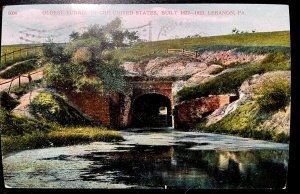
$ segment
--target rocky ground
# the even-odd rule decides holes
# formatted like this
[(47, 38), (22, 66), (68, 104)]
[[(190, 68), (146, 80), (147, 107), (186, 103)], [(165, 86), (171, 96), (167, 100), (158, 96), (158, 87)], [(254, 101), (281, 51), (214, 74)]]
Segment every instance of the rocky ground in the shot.
[[(205, 125), (208, 126), (219, 121), (227, 115), (231, 113), (235, 110), (241, 105), (248, 101), (252, 101), (255, 94), (255, 89), (259, 88), (263, 83), (278, 78), (278, 77), (286, 79), (290, 81), (291, 79), (291, 71), (275, 71), (273, 72), (268, 72), (264, 74), (260, 75), (254, 75), (249, 79), (244, 81), (240, 88), (239, 93), (239, 99), (214, 111), (213, 113), (208, 116)], [(275, 113), (261, 125), (261, 128), (268, 129), (276, 132), (277, 133), (283, 132), (289, 135), (290, 129), (290, 103), (285, 110), (281, 110)]]
[(146, 63), (131, 62), (127, 62), (123, 64), (124, 69), (132, 76), (150, 76), (158, 78), (175, 78), (175, 81), (173, 85), (173, 91), (174, 95), (182, 88), (185, 86), (192, 86), (206, 81), (216, 76), (211, 74), (215, 69), (220, 68), (227, 69), (224, 71), (232, 71), (236, 68), (228, 68), (227, 70), (228, 65), (237, 63), (241, 64), (248, 63), (250, 64), (255, 63), (263, 59), (265, 55), (259, 55), (239, 53), (234, 52), (234, 50), (230, 50), (228, 51), (216, 51), (204, 52), (199, 55), (197, 59), (193, 61), (191, 58), (188, 58), (177, 56), (165, 58), (156, 58), (151, 60)]

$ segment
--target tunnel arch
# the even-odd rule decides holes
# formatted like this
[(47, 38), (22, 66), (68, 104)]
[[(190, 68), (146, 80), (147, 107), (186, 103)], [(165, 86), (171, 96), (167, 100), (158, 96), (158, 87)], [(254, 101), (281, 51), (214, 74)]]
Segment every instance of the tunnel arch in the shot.
[(138, 96), (133, 100), (131, 108), (132, 126), (135, 127), (171, 127), (172, 125), (172, 117), (171, 115), (172, 111), (172, 107), (171, 100), (166, 96), (162, 94), (156, 93), (146, 93), (148, 94), (143, 94)]

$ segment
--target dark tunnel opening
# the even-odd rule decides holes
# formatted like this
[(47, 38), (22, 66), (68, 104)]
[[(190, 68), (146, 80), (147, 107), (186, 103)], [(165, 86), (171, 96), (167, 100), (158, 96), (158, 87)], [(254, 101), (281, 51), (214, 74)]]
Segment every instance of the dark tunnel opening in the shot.
[(132, 106), (132, 126), (135, 127), (171, 127), (172, 125), (171, 108), (171, 102), (169, 98), (165, 96), (158, 94), (146, 94), (137, 98), (134, 102)]

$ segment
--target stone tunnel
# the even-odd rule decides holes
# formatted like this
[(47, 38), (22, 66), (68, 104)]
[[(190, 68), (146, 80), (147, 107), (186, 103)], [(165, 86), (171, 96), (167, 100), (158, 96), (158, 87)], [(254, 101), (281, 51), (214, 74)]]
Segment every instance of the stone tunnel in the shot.
[(163, 127), (188, 128), (194, 125), (203, 114), (211, 112), (218, 108), (235, 100), (231, 96), (225, 95), (205, 97), (184, 102), (175, 105), (172, 90), (173, 81), (151, 80), (151, 81), (138, 78), (128, 78), (127, 81), (129, 87), (125, 94), (114, 93), (107, 96), (102, 96), (96, 93), (89, 92), (73, 93), (67, 93), (66, 95), (71, 102), (80, 109), (83, 113), (97, 121), (103, 125), (109, 127)]

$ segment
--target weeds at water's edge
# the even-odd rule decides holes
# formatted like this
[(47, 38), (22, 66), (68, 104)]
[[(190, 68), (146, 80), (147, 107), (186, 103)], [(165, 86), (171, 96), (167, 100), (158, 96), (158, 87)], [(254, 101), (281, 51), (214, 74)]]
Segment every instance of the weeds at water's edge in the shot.
[(100, 127), (69, 127), (65, 128), (59, 128), (55, 130), (49, 132), (38, 130), (34, 131), (31, 133), (26, 133), (23, 135), (1, 135), (1, 144), (2, 154), (5, 155), (19, 151), (29, 149), (33, 149), (49, 147), (61, 146), (65, 146), (69, 145), (89, 143), (94, 141), (98, 141), (111, 142), (120, 141), (124, 140), (122, 136), (119, 132)]

